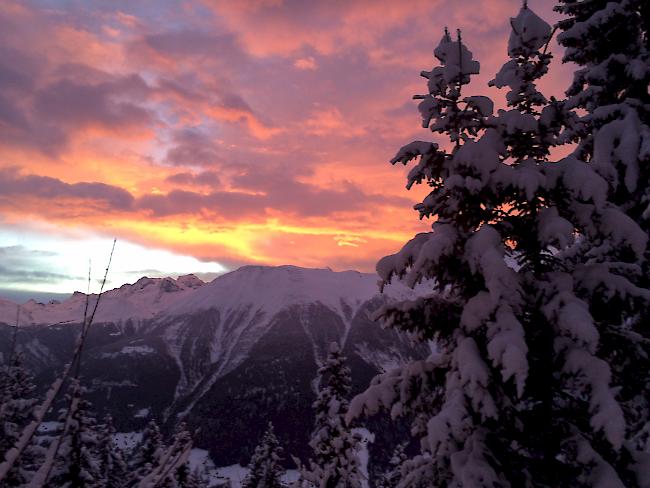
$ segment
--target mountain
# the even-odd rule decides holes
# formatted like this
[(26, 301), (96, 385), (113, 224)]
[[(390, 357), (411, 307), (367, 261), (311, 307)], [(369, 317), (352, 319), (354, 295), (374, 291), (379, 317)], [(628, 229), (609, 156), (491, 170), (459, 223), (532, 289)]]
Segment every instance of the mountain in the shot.
[[(316, 372), (331, 341), (340, 341), (351, 366), (355, 391), (363, 389), (374, 375), (409, 359), (427, 356), (428, 347), (412, 345), (406, 336), (381, 328), (371, 318), (374, 311), (388, 301), (410, 298), (417, 292), (398, 284), (389, 286), (383, 295), (378, 292), (377, 276), (354, 271), (336, 272), (326, 269), (308, 269), (291, 266), (270, 267), (246, 266), (206, 283), (192, 275), (173, 278), (145, 278), (103, 294), (84, 352), (83, 379), (89, 390), (89, 396), (99, 413), (110, 412), (123, 432), (140, 428), (150, 417), (171, 425), (181, 418), (198, 431), (197, 444), (209, 450), (218, 465), (247, 461), (268, 420), (272, 420), (288, 452), (304, 458), (311, 426)], [(18, 343), (43, 389), (59, 373), (71, 352), (87, 302), (91, 310), (98, 297), (77, 292), (67, 300), (42, 304), (32, 301), (22, 305)], [(0, 352), (7, 354), (16, 315), (16, 304), (0, 300)]]

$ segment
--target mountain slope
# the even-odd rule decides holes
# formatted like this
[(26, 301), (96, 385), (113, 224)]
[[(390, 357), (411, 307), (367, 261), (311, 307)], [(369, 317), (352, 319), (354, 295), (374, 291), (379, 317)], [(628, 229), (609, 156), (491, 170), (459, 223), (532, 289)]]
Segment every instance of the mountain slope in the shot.
[[(219, 464), (231, 464), (247, 457), (268, 420), (273, 420), (290, 453), (304, 456), (311, 423), (311, 404), (314, 398), (313, 378), (331, 340), (340, 342), (350, 362), (356, 391), (364, 387), (372, 376), (403, 361), (429, 354), (426, 346), (413, 347), (405, 337), (391, 330), (384, 330), (371, 320), (372, 313), (386, 301), (406, 298), (416, 293), (402, 285), (388, 286), (387, 293), (379, 295), (376, 275), (287, 266), (273, 267), (247, 266), (205, 284), (194, 277), (153, 279), (145, 278), (103, 294), (84, 358), (84, 380), (90, 389), (89, 395), (98, 410), (112, 413), (122, 431), (140, 427), (151, 416), (171, 425), (181, 417), (193, 427), (201, 427), (198, 444), (209, 449)], [(77, 293), (68, 300), (43, 305), (30, 302), (25, 308), (19, 335), (19, 346), (45, 386), (68, 358), (87, 296)], [(0, 321), (10, 325), (15, 318), (15, 305), (0, 307)], [(12, 327), (0, 327), (0, 339), (9, 337)]]

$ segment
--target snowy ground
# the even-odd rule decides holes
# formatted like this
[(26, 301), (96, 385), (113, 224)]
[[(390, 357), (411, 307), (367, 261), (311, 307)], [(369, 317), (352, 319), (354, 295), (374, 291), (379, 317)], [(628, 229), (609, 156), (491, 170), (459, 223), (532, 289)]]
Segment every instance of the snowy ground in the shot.
[[(192, 470), (197, 469), (200, 471), (208, 473), (210, 481), (210, 486), (216, 486), (229, 480), (232, 488), (241, 488), (241, 483), (248, 473), (248, 469), (238, 464), (222, 467), (215, 467), (206, 450), (196, 448), (191, 451), (189, 460)], [(298, 476), (298, 472), (294, 470), (288, 470), (282, 480), (288, 483), (297, 480)]]
[[(208, 473), (210, 478), (210, 486), (217, 486), (226, 481), (230, 481), (232, 488), (241, 488), (241, 483), (248, 473), (248, 469), (238, 464), (222, 467), (215, 467), (206, 450), (194, 448), (191, 453), (189, 460), (192, 470), (197, 469)], [(367, 480), (367, 471), (369, 455), (368, 452), (368, 443), (374, 442), (374, 434), (363, 428), (358, 428), (353, 431), (359, 433), (362, 437), (360, 456), (361, 465), (361, 469), (365, 479)], [(290, 483), (298, 479), (299, 473), (295, 470), (288, 470), (282, 479), (286, 483)], [(363, 487), (368, 488), (368, 483), (364, 480)]]
[(364, 428), (356, 428), (352, 431), (362, 436), (361, 449), (359, 454), (361, 467), (361, 471), (364, 477), (363, 488), (368, 488), (368, 467), (369, 455), (368, 444), (374, 442), (376, 436)]
[(142, 439), (142, 432), (127, 432), (125, 433), (118, 433), (114, 434), (113, 438), (117, 446), (122, 449), (133, 449)]
[[(191, 469), (206, 473), (209, 477), (211, 487), (217, 487), (229, 480), (232, 488), (241, 488), (241, 483), (248, 473), (248, 469), (238, 464), (220, 467), (216, 467), (206, 450), (195, 448), (190, 453), (189, 461)], [(374, 442), (374, 434), (363, 428), (358, 428), (353, 430), (362, 436), (360, 456), (361, 470), (367, 480), (367, 470), (369, 457), (368, 450), (368, 444)], [(114, 435), (115, 442), (122, 449), (132, 449), (142, 440), (142, 432), (121, 432)], [(43, 440), (48, 440), (59, 425), (58, 421), (43, 422), (38, 431), (38, 439)], [(286, 484), (298, 479), (299, 473), (295, 470), (288, 470), (282, 479)], [(365, 480), (362, 487), (367, 488), (369, 484)]]

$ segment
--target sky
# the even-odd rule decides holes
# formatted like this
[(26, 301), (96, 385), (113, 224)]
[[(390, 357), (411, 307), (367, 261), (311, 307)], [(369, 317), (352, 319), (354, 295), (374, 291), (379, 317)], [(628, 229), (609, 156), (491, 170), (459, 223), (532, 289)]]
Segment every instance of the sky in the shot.
[[(207, 279), (245, 264), (294, 265), (372, 271), (378, 258), (397, 251), (413, 234), (428, 229), (430, 222), (420, 221), (412, 206), (425, 194), (423, 189), (405, 190), (405, 169), (388, 163), (399, 147), (414, 139), (437, 140), (422, 125), (412, 95), (425, 92), (425, 81), (418, 73), (436, 65), (432, 53), (445, 28), (461, 29), (464, 41), (482, 67), (466, 94), (492, 96), (501, 107), (505, 93), (486, 85), (506, 59), (509, 20), (522, 5), (519, 0), (466, 0), (459, 2), (436, 0), (274, 0), (202, 1), (4, 0), (0, 5), (0, 290), (59, 293), (85, 290), (90, 262), (93, 291), (103, 274), (114, 237), (118, 240), (107, 286), (112, 287), (143, 277), (196, 273)], [(561, 64), (561, 50), (552, 42), (555, 58), (542, 85), (547, 95), (561, 96), (571, 79), (572, 67)], [(551, 24), (558, 19), (551, 0), (531, 0), (528, 5)]]

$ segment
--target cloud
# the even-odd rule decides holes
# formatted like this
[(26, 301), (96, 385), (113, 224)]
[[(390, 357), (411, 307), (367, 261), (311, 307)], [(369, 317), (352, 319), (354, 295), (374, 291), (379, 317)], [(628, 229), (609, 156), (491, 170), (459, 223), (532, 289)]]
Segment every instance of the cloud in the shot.
[[(35, 175), (23, 175), (14, 168), (0, 171), (0, 202), (13, 207), (28, 206), (36, 209), (44, 202), (55, 200), (59, 202), (69, 201), (70, 214), (77, 214), (76, 207), (102, 208), (104, 212), (133, 213), (143, 210), (150, 212), (153, 217), (164, 217), (186, 214), (205, 215), (206, 220), (211, 215), (226, 219), (241, 219), (247, 217), (267, 215), (271, 212), (284, 212), (291, 215), (308, 217), (333, 215), (337, 213), (361, 211), (376, 205), (406, 205), (408, 200), (398, 197), (376, 194), (368, 194), (352, 183), (346, 182), (336, 188), (322, 188), (313, 184), (297, 181), (280, 169), (273, 172), (251, 168), (232, 179), (235, 189), (228, 191), (219, 190), (208, 193), (176, 189), (169, 192), (141, 196), (137, 198), (124, 189), (98, 182), (67, 183), (55, 178)], [(211, 186), (218, 181), (217, 175), (211, 171), (194, 175), (190, 173), (178, 173), (167, 179), (177, 183), (184, 183), (190, 186), (199, 184)]]
[(366, 131), (364, 128), (351, 123), (343, 115), (338, 108), (334, 107), (325, 109), (319, 108), (313, 111), (306, 123), (308, 134), (320, 136), (326, 136), (335, 133), (347, 137), (357, 137), (365, 135)]
[(91, 201), (99, 203), (106, 209), (117, 211), (126, 211), (133, 208), (134, 200), (133, 196), (124, 189), (98, 182), (82, 182), (69, 184), (55, 178), (35, 175), (21, 175), (14, 169), (0, 169), (0, 201), (13, 201), (15, 206), (17, 200), (39, 200), (45, 202), (52, 199)]
[(125, 132), (150, 126), (155, 118), (150, 111), (133, 100), (137, 98), (146, 98), (149, 90), (143, 79), (137, 75), (130, 75), (99, 83), (84, 83), (66, 78), (48, 85), (36, 93), (34, 98), (35, 114), (39, 119), (65, 126), (78, 127), (93, 125), (120, 132)]
[(267, 56), (273, 54), (287, 55), (299, 51), (307, 45), (326, 55), (339, 51), (356, 44), (370, 45), (383, 34), (398, 25), (422, 16), (422, 12), (436, 7), (437, 2), (417, 0), (406, 3), (387, 0), (364, 0), (350, 1), (338, 0), (330, 2), (306, 2), (299, 0), (269, 1), (247, 0), (236, 2), (221, 0), (205, 1), (218, 18), (222, 19), (234, 30), (239, 33), (246, 48), (256, 56)]
[(317, 65), (314, 56), (307, 56), (307, 57), (296, 59), (293, 64), (297, 69), (302, 70), (317, 70)]
[(191, 167), (208, 166), (214, 165), (223, 161), (223, 157), (213, 139), (203, 132), (195, 129), (184, 129), (173, 134), (173, 145), (167, 152), (165, 159), (167, 163), (178, 166), (187, 166)]
[(0, 247), (0, 256), (1, 260), (0, 269), (0, 287), (9, 287), (18, 284), (47, 283), (55, 283), (63, 280), (74, 279), (79, 279), (82, 277), (72, 276), (59, 272), (48, 264), (58, 255), (50, 251), (35, 250), (27, 248), (21, 245)]
[[(413, 96), (426, 88), (418, 72), (435, 64), (432, 53), (444, 26), (463, 28), (463, 37), (481, 64), (482, 72), (465, 94), (488, 94), (501, 104), (505, 93), (485, 86), (504, 61), (510, 17), (521, 7), (519, 0), (449, 2), (433, 1), (352, 0), (308, 3), (301, 0), (205, 0), (148, 2), (24, 2), (7, 0), (0, 13), (0, 222), (52, 222), (63, 232), (78, 228), (111, 233), (149, 247), (158, 245), (196, 256), (216, 256), (236, 265), (248, 262), (373, 269), (373, 263), (384, 253), (393, 252), (410, 232), (428, 224), (419, 221), (411, 205), (423, 195), (404, 192), (405, 169), (387, 164), (397, 148), (413, 139), (436, 139), (438, 135), (422, 130)], [(540, 86), (558, 96), (567, 85), (571, 69), (555, 61), (549, 77)], [(546, 18), (555, 18), (549, 2), (530, 0), (529, 4)]]
[(214, 172), (209, 171), (205, 171), (197, 174), (186, 172), (176, 173), (167, 177), (166, 181), (173, 183), (190, 186), (198, 186), (217, 187), (220, 185), (221, 181), (218, 175)]

